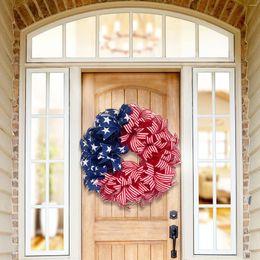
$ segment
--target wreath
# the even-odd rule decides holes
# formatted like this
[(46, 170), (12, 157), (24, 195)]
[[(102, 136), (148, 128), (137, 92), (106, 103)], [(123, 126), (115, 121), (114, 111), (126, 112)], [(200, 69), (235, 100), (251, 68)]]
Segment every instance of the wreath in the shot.
[[(179, 140), (176, 134), (171, 134), (167, 127), (167, 121), (160, 116), (147, 109), (138, 106), (133, 104), (123, 104), (119, 110), (113, 109), (107, 109), (96, 116), (94, 127), (89, 128), (80, 141), (81, 151), (81, 166), (84, 172), (84, 186), (90, 190), (98, 193), (103, 200), (115, 202), (121, 206), (126, 206), (135, 203), (143, 204), (146, 202), (150, 202), (155, 198), (159, 197), (174, 185), (175, 168), (180, 162), (180, 153), (178, 147)], [(123, 160), (123, 155), (128, 153), (129, 150), (138, 155), (138, 163), (131, 161)]]

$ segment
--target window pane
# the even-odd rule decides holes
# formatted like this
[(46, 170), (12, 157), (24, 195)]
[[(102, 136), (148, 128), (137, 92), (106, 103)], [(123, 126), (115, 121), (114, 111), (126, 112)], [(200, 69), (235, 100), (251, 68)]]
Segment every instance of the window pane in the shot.
[(158, 15), (150, 14), (135, 13), (133, 16), (133, 57), (162, 57), (162, 16)]
[(90, 17), (88, 18), (82, 19), (68, 23), (66, 25), (66, 56), (69, 57), (95, 57), (96, 37), (96, 18), (94, 17)]
[(116, 14), (100, 15), (99, 41), (99, 53), (100, 57), (129, 57), (129, 14), (125, 13)]
[(191, 22), (184, 20), (167, 16), (166, 19), (166, 57), (195, 57), (195, 24)]
[(49, 168), (49, 174), (50, 178), (49, 181), (49, 194), (50, 202), (53, 204), (63, 205), (64, 201), (64, 168), (63, 163), (50, 163)]
[(229, 41), (228, 37), (214, 30), (213, 30), (201, 25), (199, 25), (199, 56), (202, 57), (229, 57)]
[(64, 73), (50, 73), (50, 80), (49, 99), (49, 113), (58, 114), (59, 114), (63, 113), (64, 105)]
[(64, 210), (62, 209), (54, 208), (50, 208), (49, 211), (49, 249), (52, 250), (63, 250), (64, 248)]
[(212, 204), (213, 202), (213, 174), (212, 163), (199, 163), (199, 187), (199, 204)]
[(31, 203), (32, 205), (41, 204), (45, 202), (45, 197), (46, 185), (45, 187), (46, 179), (45, 181), (46, 175), (46, 168), (44, 163), (37, 163), (39, 164), (33, 163), (31, 166)]
[(30, 231), (31, 239), (31, 250), (34, 251), (42, 251), (46, 249), (45, 232), (45, 210), (43, 209), (32, 209), (31, 212), (31, 220), (30, 227), (31, 233)]
[[(65, 140), (69, 135), (65, 134), (69, 130), (68, 115), (68, 107), (64, 104), (69, 104), (68, 81), (64, 81), (68, 75), (67, 70), (55, 69), (42, 70), (39, 74), (38, 69), (34, 72), (29, 73), (29, 83), (36, 82), (33, 84), (27, 84), (28, 90), (26, 98), (30, 100), (30, 94), (34, 92), (36, 96), (41, 96), (36, 90), (31, 89), (40, 81), (44, 81), (43, 87), (45, 88), (44, 95), (45, 103), (44, 114), (31, 114), (29, 109), (26, 108), (27, 112), (28, 131), (26, 134), (27, 143), (26, 150), (30, 157), (26, 159), (26, 191), (28, 191), (26, 198), (26, 232), (28, 232), (26, 243), (26, 256), (53, 255), (67, 255), (69, 250), (68, 237), (69, 226), (68, 225), (68, 216), (63, 213), (70, 209), (68, 203), (69, 199), (68, 188), (63, 185), (68, 183), (68, 174), (65, 175), (69, 169), (65, 168), (65, 160), (68, 161), (68, 145), (64, 144), (70, 140)], [(41, 111), (37, 107), (38, 104), (34, 104), (35, 111)], [(33, 79), (34, 74), (40, 78)], [(27, 103), (31, 107), (30, 101)], [(41, 78), (42, 74), (45, 77)]]
[(49, 121), (49, 159), (53, 160), (54, 159), (63, 159), (64, 153), (64, 122), (63, 118), (50, 118)]
[(230, 97), (229, 82), (230, 78), (229, 77), (229, 73), (221, 72), (217, 72), (219, 73), (215, 73), (215, 92), (216, 98), (216, 114), (228, 114), (230, 110), (230, 100), (229, 102)]
[(199, 118), (198, 121), (198, 158), (201, 159), (211, 159), (212, 157), (212, 119), (210, 118)]
[(51, 58), (55, 58), (62, 57), (62, 26), (60, 25), (37, 35), (32, 38), (32, 58), (47, 58), (47, 57)]
[(198, 114), (211, 114), (212, 112), (212, 73), (198, 73)]
[(216, 158), (219, 159), (229, 159), (230, 157), (230, 122), (229, 118), (220, 118), (216, 119)]
[(228, 163), (217, 163), (216, 166), (216, 170), (217, 190), (217, 203), (220, 204), (230, 204), (231, 202), (231, 183), (230, 164)]
[(46, 73), (33, 73), (31, 77), (31, 85), (32, 83), (31, 92), (31, 110), (32, 114), (45, 114), (46, 112)]
[(231, 247), (231, 215), (230, 208), (218, 208), (217, 211), (217, 248), (220, 249), (230, 249)]
[(45, 126), (45, 118), (32, 118), (31, 121), (31, 158), (34, 159), (39, 159), (44, 160), (46, 157), (46, 145)]
[(211, 208), (200, 208), (199, 211), (199, 249), (202, 250), (206, 250), (213, 249), (213, 209)]
[[(199, 211), (200, 216), (195, 216), (195, 220), (199, 219), (195, 226), (194, 238), (197, 243), (199, 231), (199, 240), (194, 249), (195, 254), (209, 255), (216, 254), (236, 254), (236, 248), (234, 244), (231, 245), (231, 230), (235, 231), (236, 223), (236, 206), (230, 195), (235, 193), (236, 183), (231, 181), (235, 179), (235, 170), (231, 161), (231, 156), (233, 157), (235, 150), (231, 142), (234, 143), (235, 136), (230, 134), (235, 130), (233, 124), (235, 116), (231, 112), (230, 106), (233, 102), (229, 101), (233, 96), (233, 88), (230, 80), (231, 72), (228, 70), (219, 71), (221, 70), (200, 70), (194, 73), (194, 78), (198, 79), (193, 89), (198, 101), (193, 110), (194, 116), (194, 127), (195, 131), (194, 140), (195, 147), (194, 154), (194, 182), (196, 186), (194, 188), (194, 212)], [(231, 215), (232, 211), (232, 222), (230, 221)]]

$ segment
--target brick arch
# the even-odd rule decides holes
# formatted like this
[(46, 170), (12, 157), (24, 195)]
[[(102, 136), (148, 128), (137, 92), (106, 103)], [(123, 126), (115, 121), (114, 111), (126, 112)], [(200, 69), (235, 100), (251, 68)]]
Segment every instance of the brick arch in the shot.
[[(79, 7), (93, 4), (97, 3), (108, 2), (118, 2), (121, 0), (23, 0), (22, 2), (18, 0), (18, 2), (14, 8), (14, 17), (17, 25), (19, 29), (23, 29), (30, 25), (43, 19), (64, 11)], [(229, 24), (237, 28), (242, 29), (245, 23), (246, 7), (236, 0), (143, 0), (140, 2), (152, 2), (168, 4), (186, 8), (206, 14), (216, 18)]]
[[(249, 102), (248, 93), (247, 63), (246, 18), (246, 6), (240, 3), (243, 1), (248, 2), (245, 0), (131, 0), (136, 2), (161, 3), (182, 7), (202, 13), (218, 19), (239, 29), (241, 33), (241, 83), (236, 87), (241, 88), (242, 98), (242, 126), (243, 134), (242, 138), (243, 158), (243, 194), (244, 198), (243, 207), (243, 228), (244, 232), (243, 237), (243, 254), (246, 259), (250, 259), (249, 244), (249, 236), (248, 232), (249, 226), (249, 208), (247, 203), (247, 199), (249, 195), (248, 169), (249, 161), (249, 143), (248, 114), (249, 110), (248, 106)], [(18, 163), (19, 125), (19, 78), (20, 56), (20, 30), (46, 18), (65, 11), (97, 3), (108, 2), (119, 2), (124, 0), (15, 0), (14, 12), (14, 16), (16, 24), (14, 27), (13, 59), (14, 74), (13, 87), (13, 100), (12, 98), (13, 114), (12, 124), (14, 133), (13, 140), (13, 164), (14, 166), (12, 179), (13, 191), (13, 216), (17, 217), (12, 221), (13, 233), (13, 244), (14, 248), (13, 256), (13, 260), (18, 260), (18, 232), (17, 225), (18, 203), (18, 190), (17, 185), (19, 176), (19, 172), (17, 168)]]

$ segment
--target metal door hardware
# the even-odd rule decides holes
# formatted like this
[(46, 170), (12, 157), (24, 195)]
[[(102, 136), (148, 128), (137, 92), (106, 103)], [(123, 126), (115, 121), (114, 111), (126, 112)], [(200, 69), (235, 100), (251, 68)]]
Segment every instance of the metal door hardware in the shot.
[(176, 240), (178, 237), (178, 226), (174, 225), (171, 225), (169, 228), (169, 236), (172, 240), (173, 238), (173, 249), (171, 251), (171, 258), (177, 258), (176, 244)]

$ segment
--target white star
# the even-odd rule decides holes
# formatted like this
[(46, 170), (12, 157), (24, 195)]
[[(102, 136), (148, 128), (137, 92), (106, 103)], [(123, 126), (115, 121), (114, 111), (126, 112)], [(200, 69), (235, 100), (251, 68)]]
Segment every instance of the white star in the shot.
[(104, 127), (102, 131), (105, 133), (103, 134), (109, 133), (109, 131), (110, 133), (109, 128)]
[(82, 161), (82, 165), (85, 166), (87, 166), (88, 162), (88, 160), (86, 159)]
[(119, 148), (122, 153), (125, 152), (125, 147), (119, 147)]
[(125, 114), (124, 120), (125, 118), (128, 122), (130, 118), (128, 114)]
[(98, 147), (99, 146), (97, 146), (94, 144), (91, 145), (93, 151), (96, 151)]
[(108, 146), (106, 152), (110, 153), (112, 150), (111, 146)]
[(114, 114), (117, 115), (119, 114), (119, 111), (115, 110), (114, 109)]
[(101, 151), (98, 156), (98, 159), (104, 158), (103, 153)]
[(115, 159), (114, 158), (110, 158), (112, 162), (115, 162)]
[(110, 117), (104, 117), (104, 123), (108, 123), (109, 124), (111, 120), (111, 119), (108, 118)]
[(87, 146), (87, 143), (84, 139), (83, 143), (83, 147)]

